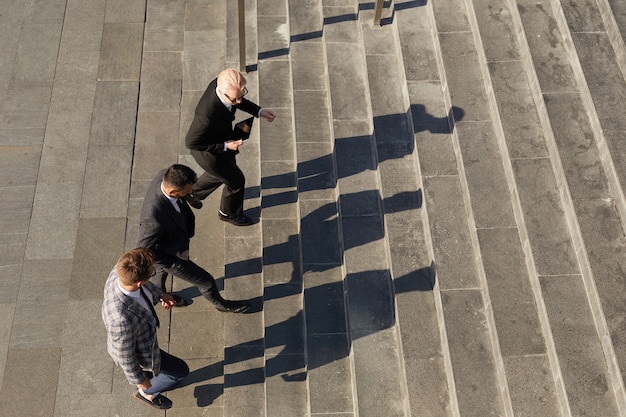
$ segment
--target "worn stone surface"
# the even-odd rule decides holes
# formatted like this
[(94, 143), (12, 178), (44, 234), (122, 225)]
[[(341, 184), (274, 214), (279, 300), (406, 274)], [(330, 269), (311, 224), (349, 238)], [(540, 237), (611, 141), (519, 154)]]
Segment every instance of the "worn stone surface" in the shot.
[[(259, 223), (242, 229), (218, 220), (219, 190), (196, 213), (196, 235), (192, 240), (191, 259), (212, 273), (224, 298), (251, 300), (252, 310), (242, 315), (219, 313), (189, 282), (168, 278), (167, 286), (194, 302), (184, 309), (157, 310), (163, 324), (158, 333), (161, 347), (185, 359), (193, 372), (181, 387), (166, 394), (175, 401), (171, 416), (427, 416), (556, 415), (618, 416), (626, 401), (618, 383), (626, 363), (623, 311), (624, 238), (620, 189), (625, 181), (622, 52), (618, 28), (626, 27), (622, 3), (583, 0), (561, 4), (562, 11), (546, 0), (476, 0), (471, 3), (409, 1), (383, 2), (382, 26), (373, 25), (374, 4), (350, 0), (263, 0), (245, 3), (248, 98), (277, 113), (274, 123), (259, 120), (237, 160), (246, 176), (245, 209)], [(158, 170), (178, 161), (201, 171), (183, 144), (196, 104), (207, 85), (223, 68), (239, 66), (237, 2), (220, 0), (167, 1), (113, 0), (36, 0), (3, 5), (0, 32), (0, 161), (5, 197), (0, 204), (0, 313), (0, 407), (11, 416), (162, 416), (131, 397), (132, 388), (107, 353), (100, 313), (103, 285), (119, 254), (136, 245), (139, 211), (147, 185)]]

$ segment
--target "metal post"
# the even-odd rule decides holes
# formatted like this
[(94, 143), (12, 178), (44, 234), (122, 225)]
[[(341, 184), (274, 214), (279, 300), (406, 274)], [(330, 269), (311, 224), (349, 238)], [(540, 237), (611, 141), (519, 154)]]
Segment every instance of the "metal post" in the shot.
[(384, 0), (376, 0), (374, 18), (374, 25), (381, 25), (381, 19), (382, 11)]
[(246, 69), (246, 61), (245, 22), (245, 7), (244, 0), (238, 0), (238, 20), (239, 42), (239, 51), (240, 71), (245, 73)]

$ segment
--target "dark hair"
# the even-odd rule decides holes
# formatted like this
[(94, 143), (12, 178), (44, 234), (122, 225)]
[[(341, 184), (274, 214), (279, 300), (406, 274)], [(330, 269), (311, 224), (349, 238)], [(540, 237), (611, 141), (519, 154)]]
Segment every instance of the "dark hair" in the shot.
[(140, 282), (148, 281), (153, 271), (154, 254), (150, 249), (140, 247), (131, 250), (123, 254), (119, 259), (116, 265), (116, 270), (121, 282), (125, 285), (131, 285)]
[(181, 189), (191, 184), (195, 184), (197, 181), (197, 176), (195, 172), (190, 168), (184, 165), (178, 164), (174, 164), (167, 169), (163, 177), (163, 181), (167, 184), (172, 186), (177, 189)]

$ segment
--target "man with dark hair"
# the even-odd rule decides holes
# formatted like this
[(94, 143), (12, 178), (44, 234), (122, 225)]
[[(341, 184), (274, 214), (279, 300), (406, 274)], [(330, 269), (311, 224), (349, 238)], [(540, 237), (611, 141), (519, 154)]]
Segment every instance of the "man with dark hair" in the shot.
[(107, 332), (107, 349), (114, 362), (121, 367), (129, 383), (137, 387), (133, 394), (135, 398), (157, 409), (168, 409), (172, 407), (172, 401), (160, 394), (174, 387), (178, 382), (189, 374), (189, 368), (184, 361), (161, 350), (158, 345), (157, 332), (159, 321), (153, 306), (156, 302), (161, 301), (162, 306), (167, 310), (175, 303), (172, 297), (150, 282), (150, 278), (154, 272), (152, 251), (144, 248), (136, 248), (122, 255), (111, 272), (105, 286), (102, 316)]
[(245, 98), (247, 91), (245, 77), (235, 69), (226, 69), (218, 74), (217, 78), (211, 82), (196, 107), (194, 117), (186, 137), (185, 143), (191, 154), (200, 167), (205, 170), (193, 188), (193, 192), (187, 199), (194, 208), (200, 208), (203, 200), (224, 183), (218, 217), (222, 220), (238, 226), (245, 226), (253, 224), (252, 220), (243, 213), (245, 177), (236, 162), (236, 156), (244, 142), (233, 129), (232, 124), (237, 108), (254, 116), (263, 118), (270, 122), (274, 121), (275, 115), (272, 111), (262, 108)]
[[(138, 246), (151, 249), (155, 255), (156, 276), (152, 279), (154, 283), (160, 284), (165, 292), (164, 284), (167, 274), (171, 274), (195, 285), (204, 297), (209, 300), (220, 312), (243, 313), (249, 309), (250, 303), (243, 301), (230, 301), (222, 298), (212, 275), (189, 259), (189, 243), (195, 232), (195, 217), (184, 198), (191, 192), (197, 177), (192, 169), (184, 165), (175, 164), (164, 170), (160, 171), (148, 187), (141, 211)], [(187, 305), (187, 301), (178, 295), (174, 295), (176, 307)]]

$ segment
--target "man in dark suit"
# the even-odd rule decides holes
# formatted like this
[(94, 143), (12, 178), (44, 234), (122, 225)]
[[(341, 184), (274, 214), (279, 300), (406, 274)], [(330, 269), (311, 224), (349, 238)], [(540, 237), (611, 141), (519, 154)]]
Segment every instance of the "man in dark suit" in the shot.
[(235, 69), (228, 69), (221, 72), (216, 79), (211, 82), (197, 105), (192, 123), (186, 137), (186, 146), (200, 167), (205, 170), (193, 188), (193, 193), (186, 198), (193, 208), (202, 208), (202, 201), (220, 186), (224, 184), (218, 217), (222, 220), (238, 226), (250, 225), (254, 222), (243, 213), (245, 178), (243, 173), (236, 163), (236, 156), (243, 141), (233, 130), (236, 109), (240, 109), (257, 117), (262, 117), (271, 122), (275, 119), (274, 113), (261, 107), (245, 98), (247, 91), (245, 78)]
[[(241, 301), (230, 301), (222, 298), (212, 275), (189, 259), (189, 243), (195, 232), (195, 217), (184, 198), (192, 191), (193, 186), (197, 179), (195, 172), (187, 166), (175, 164), (164, 170), (160, 171), (148, 187), (140, 215), (140, 225), (138, 246), (150, 249), (155, 255), (155, 264), (156, 274), (152, 281), (163, 287), (167, 274), (171, 274), (197, 286), (203, 296), (211, 302), (219, 311), (226, 312), (241, 313), (249, 310), (249, 303)], [(175, 306), (183, 306), (187, 304), (182, 297), (175, 295)]]

